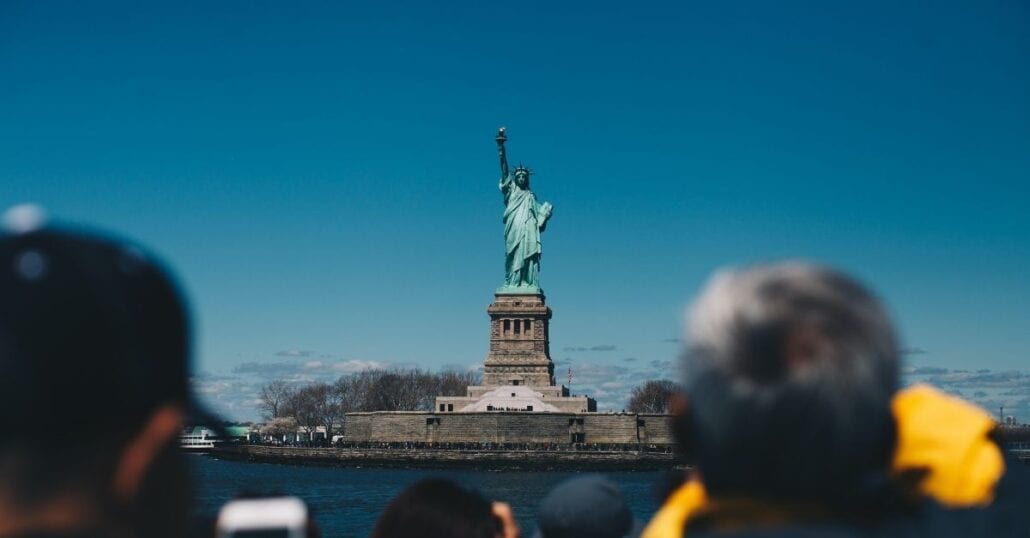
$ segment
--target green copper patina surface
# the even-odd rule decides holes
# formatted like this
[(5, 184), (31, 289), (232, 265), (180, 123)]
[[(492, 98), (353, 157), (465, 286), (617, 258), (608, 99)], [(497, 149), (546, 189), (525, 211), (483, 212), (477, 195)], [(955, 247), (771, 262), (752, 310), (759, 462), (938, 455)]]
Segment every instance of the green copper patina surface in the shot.
[(531, 171), (520, 164), (515, 170), (514, 174), (510, 173), (505, 149), (506, 135), (503, 126), (498, 132), (496, 139), (500, 158), (501, 176), (499, 187), (502, 193), (505, 206), (503, 217), (506, 248), (506, 276), (504, 286), (498, 288), (497, 293), (520, 294), (535, 294), (542, 293), (539, 284), (539, 271), (541, 252), (541, 236), (552, 213), (552, 205), (548, 203), (538, 203), (535, 195), (530, 189), (529, 183)]

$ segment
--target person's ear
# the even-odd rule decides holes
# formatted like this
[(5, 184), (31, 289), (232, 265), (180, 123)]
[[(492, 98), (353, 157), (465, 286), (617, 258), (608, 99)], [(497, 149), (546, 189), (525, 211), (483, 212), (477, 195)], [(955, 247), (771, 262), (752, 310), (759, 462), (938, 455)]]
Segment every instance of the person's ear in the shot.
[(121, 502), (128, 502), (135, 497), (143, 480), (155, 458), (168, 443), (176, 438), (182, 430), (184, 415), (182, 410), (178, 405), (168, 404), (157, 409), (143, 425), (140, 431), (128, 441), (122, 452), (115, 469), (112, 484), (114, 498)]
[(692, 435), (692, 412), (690, 407), (688, 394), (682, 392), (677, 392), (669, 398), (670, 424), (672, 434), (677, 443), (681, 458), (688, 463), (693, 463), (694, 455), (694, 449)]
[(686, 414), (688, 410), (688, 400), (686, 394), (682, 392), (676, 392), (669, 396), (667, 403), (669, 411), (669, 414), (676, 416), (681, 416)]

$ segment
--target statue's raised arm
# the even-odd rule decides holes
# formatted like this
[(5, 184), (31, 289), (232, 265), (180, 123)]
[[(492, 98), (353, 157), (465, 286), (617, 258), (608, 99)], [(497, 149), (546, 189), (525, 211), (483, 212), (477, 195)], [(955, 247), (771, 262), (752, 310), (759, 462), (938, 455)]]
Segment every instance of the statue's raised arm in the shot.
[(506, 155), (505, 143), (507, 139), (504, 127), (500, 127), (496, 138), (499, 154), (501, 173), (501, 178), (502, 182), (509, 177), (509, 167)]

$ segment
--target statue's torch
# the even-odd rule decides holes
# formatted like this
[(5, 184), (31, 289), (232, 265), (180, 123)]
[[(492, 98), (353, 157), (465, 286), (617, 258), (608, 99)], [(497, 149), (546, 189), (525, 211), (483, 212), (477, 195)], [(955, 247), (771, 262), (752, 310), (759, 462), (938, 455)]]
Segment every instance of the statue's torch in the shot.
[(500, 127), (497, 134), (496, 139), (498, 146), (503, 146), (507, 140), (505, 127)]

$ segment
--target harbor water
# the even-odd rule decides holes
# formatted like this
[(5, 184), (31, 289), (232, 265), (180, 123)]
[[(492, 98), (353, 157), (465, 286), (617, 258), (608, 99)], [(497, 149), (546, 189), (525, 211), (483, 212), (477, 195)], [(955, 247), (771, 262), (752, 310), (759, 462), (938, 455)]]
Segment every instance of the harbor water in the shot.
[[(220, 506), (241, 492), (273, 493), (295, 495), (306, 500), (325, 538), (368, 536), (376, 520), (389, 501), (415, 480), (430, 476), (443, 476), (478, 490), (486, 497), (507, 502), (512, 506), (524, 536), (531, 536), (538, 503), (548, 491), (563, 480), (577, 474), (572, 472), (480, 471), (444, 471), (300, 466), (227, 461), (195, 454), (188, 457), (194, 468), (197, 492), (197, 508), (201, 516), (216, 514)], [(604, 475), (620, 486), (631, 510), (638, 519), (645, 522), (657, 509), (661, 487), (667, 476), (659, 472), (617, 472)]]

